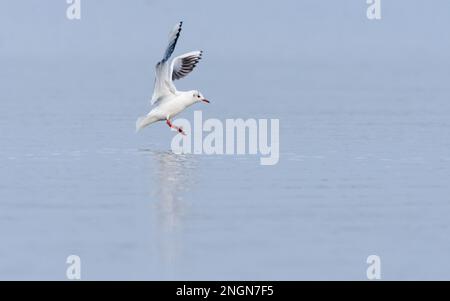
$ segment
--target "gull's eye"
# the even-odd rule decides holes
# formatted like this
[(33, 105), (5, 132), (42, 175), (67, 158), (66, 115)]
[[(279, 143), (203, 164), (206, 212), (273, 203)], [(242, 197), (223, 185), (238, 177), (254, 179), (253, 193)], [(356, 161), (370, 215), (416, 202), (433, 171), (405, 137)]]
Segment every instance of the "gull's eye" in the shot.
[(200, 95), (197, 95), (198, 98), (200, 98)]

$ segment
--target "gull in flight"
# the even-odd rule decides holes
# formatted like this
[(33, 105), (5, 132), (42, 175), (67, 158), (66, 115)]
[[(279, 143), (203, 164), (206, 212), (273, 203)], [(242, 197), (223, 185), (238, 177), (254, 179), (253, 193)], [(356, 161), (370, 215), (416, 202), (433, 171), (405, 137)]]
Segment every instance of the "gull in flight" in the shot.
[(165, 121), (170, 128), (184, 135), (186, 135), (182, 128), (173, 125), (171, 119), (191, 105), (198, 102), (202, 102), (209, 103), (198, 90), (184, 91), (178, 91), (172, 81), (178, 80), (188, 75), (196, 66), (202, 57), (202, 51), (194, 51), (175, 57), (170, 63), (169, 60), (175, 49), (182, 27), (182, 22), (179, 22), (170, 33), (169, 38), (169, 42), (163, 58), (156, 66), (156, 75), (153, 95), (151, 100), (151, 104), (156, 106), (145, 116), (137, 119), (136, 126), (137, 131), (149, 125), (158, 121)]

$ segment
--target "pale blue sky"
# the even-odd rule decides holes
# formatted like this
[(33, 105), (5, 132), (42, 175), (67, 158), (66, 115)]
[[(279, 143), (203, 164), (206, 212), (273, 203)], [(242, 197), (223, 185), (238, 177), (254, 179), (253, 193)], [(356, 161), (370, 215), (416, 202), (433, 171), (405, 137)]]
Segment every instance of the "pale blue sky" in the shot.
[(254, 57), (268, 59), (295, 60), (296, 56), (317, 56), (324, 60), (336, 56), (350, 56), (356, 58), (409, 58), (429, 60), (447, 59), (450, 48), (448, 33), (450, 26), (450, 2), (445, 0), (426, 1), (420, 0), (382, 0), (382, 21), (367, 21), (365, 0), (249, 1), (229, 1), (220, 3), (208, 1), (158, 1), (82, 0), (82, 20), (71, 22), (65, 18), (66, 0), (33, 1), (29, 0), (3, 1), (0, 13), (0, 51), (4, 54), (42, 55), (63, 56), (69, 55), (92, 56), (153, 56), (161, 51), (168, 30), (179, 20), (185, 20), (185, 29), (180, 46), (188, 48), (203, 48), (212, 56)]

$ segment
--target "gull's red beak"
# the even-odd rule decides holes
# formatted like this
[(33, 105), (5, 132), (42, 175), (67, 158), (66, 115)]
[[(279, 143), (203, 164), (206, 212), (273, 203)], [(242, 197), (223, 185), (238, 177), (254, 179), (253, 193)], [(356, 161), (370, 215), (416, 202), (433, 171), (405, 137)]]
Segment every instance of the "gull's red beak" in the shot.
[(203, 102), (210, 103), (210, 101), (206, 99), (202, 99)]

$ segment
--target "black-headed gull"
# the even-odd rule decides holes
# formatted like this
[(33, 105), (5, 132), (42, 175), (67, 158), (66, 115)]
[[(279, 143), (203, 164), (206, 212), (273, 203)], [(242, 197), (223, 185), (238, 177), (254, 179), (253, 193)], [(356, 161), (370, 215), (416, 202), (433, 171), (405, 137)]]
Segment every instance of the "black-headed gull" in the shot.
[(156, 66), (154, 92), (151, 100), (151, 104), (156, 106), (146, 116), (138, 118), (136, 125), (137, 131), (155, 122), (165, 120), (168, 126), (180, 133), (185, 134), (181, 127), (177, 127), (172, 124), (171, 119), (188, 107), (197, 102), (204, 102), (209, 103), (198, 90), (184, 91), (178, 91), (174, 85), (173, 80), (178, 80), (188, 75), (196, 66), (202, 56), (202, 51), (193, 51), (176, 57), (169, 63), (170, 58), (175, 49), (182, 27), (182, 22), (179, 22), (170, 33), (169, 38), (169, 43), (163, 58)]

